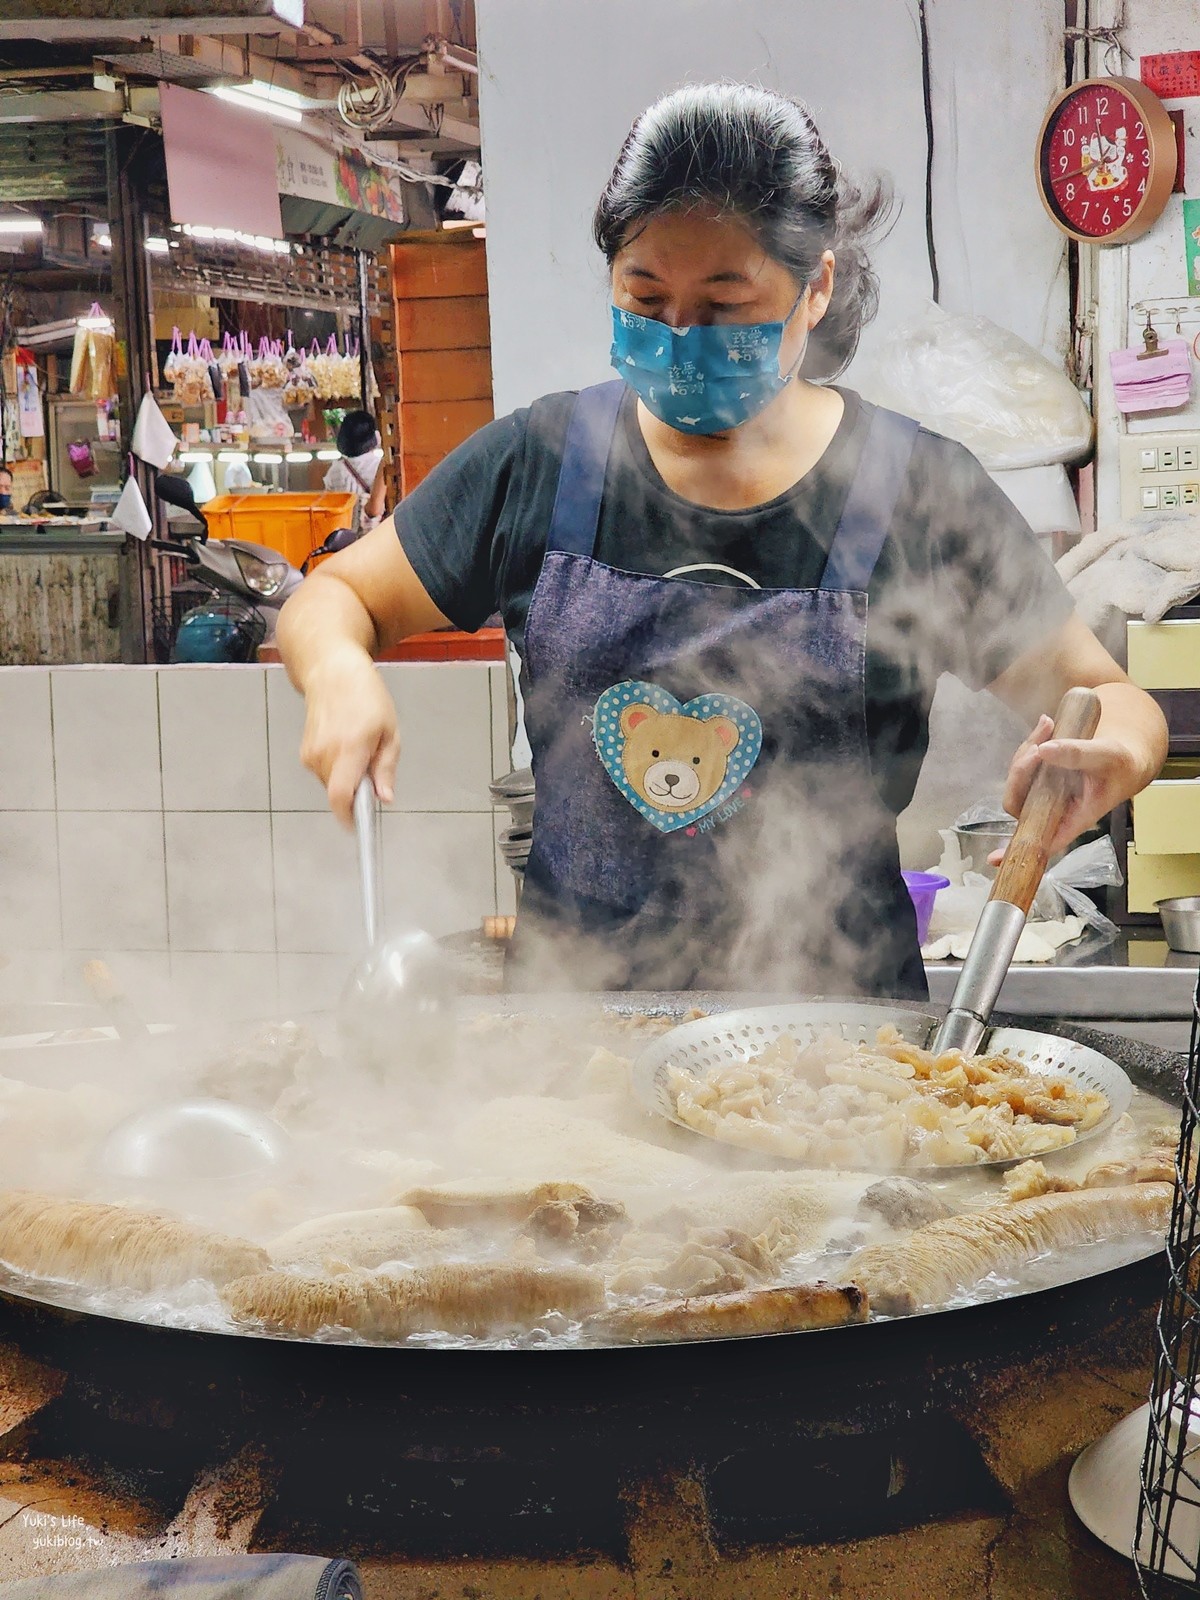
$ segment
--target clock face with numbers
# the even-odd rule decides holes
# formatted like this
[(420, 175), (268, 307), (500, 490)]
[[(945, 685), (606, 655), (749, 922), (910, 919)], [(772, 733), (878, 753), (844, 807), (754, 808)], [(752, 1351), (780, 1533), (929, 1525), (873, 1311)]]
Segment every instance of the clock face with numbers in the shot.
[(1037, 181), (1042, 200), (1056, 226), (1078, 242), (1125, 243), (1145, 232), (1161, 215), (1174, 184), (1177, 158), (1174, 125), (1158, 98), (1135, 79), (1116, 77), (1084, 80), (1069, 87), (1052, 101), (1040, 134), (1037, 156)]

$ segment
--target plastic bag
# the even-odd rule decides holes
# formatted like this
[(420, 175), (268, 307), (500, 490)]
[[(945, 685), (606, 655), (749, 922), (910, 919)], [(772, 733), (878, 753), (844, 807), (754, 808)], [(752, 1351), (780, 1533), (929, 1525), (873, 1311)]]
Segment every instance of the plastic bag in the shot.
[[(1029, 921), (1059, 921), (1068, 915), (1078, 916), (1096, 933), (1111, 941), (1120, 931), (1081, 890), (1089, 888), (1120, 886), (1125, 880), (1111, 839), (1108, 835), (1068, 851), (1045, 874), (1030, 912)], [(952, 829), (939, 832), (945, 847), (936, 871), (950, 879), (951, 889), (941, 891), (935, 904), (935, 916), (939, 922), (967, 916), (978, 899), (975, 922), (991, 889), (991, 880), (965, 869), (954, 830), (973, 824), (1013, 821), (998, 800), (990, 799), (972, 805), (956, 819)], [(958, 919), (954, 925), (960, 929), (967, 924)], [(980, 900), (981, 887), (987, 888)]]
[(1098, 910), (1093, 901), (1081, 891), (1087, 888), (1120, 886), (1124, 880), (1111, 838), (1106, 836), (1073, 849), (1046, 873), (1035, 900), (1031, 917), (1047, 920), (1058, 920), (1068, 913), (1082, 917), (1090, 928), (1110, 939), (1118, 937), (1118, 928)]
[(361, 371), (359, 361), (359, 345), (356, 339), (352, 348), (348, 341), (345, 353), (340, 357), (337, 374), (338, 397), (361, 399)]
[(98, 403), (112, 397), (117, 391), (114, 336), (112, 332), (86, 325), (82, 320), (75, 329), (69, 387), (73, 395), (85, 397)]
[(271, 341), (264, 335), (259, 342), (257, 356), (250, 366), (251, 381), (255, 389), (277, 390), (282, 391), (286, 383), (287, 374), (282, 352), (282, 343)]
[(288, 335), (288, 346), (284, 357), (286, 379), (283, 396), (285, 406), (289, 408), (306, 406), (317, 395), (317, 381), (310, 369), (308, 353), (302, 348), (298, 351), (293, 343), (290, 329)]
[(183, 347), (181, 331), (176, 327), (173, 331), (172, 348), (162, 368), (163, 378), (171, 383), (174, 397), (178, 403), (190, 406), (198, 406), (215, 398), (209, 367), (211, 346), (206, 357), (202, 344), (193, 331), (189, 332), (186, 351)]
[(227, 331), (223, 336), (221, 348), (216, 356), (216, 362), (226, 383), (237, 377), (239, 364), (243, 358), (242, 348), (234, 339), (233, 335)]
[(67, 451), (71, 466), (80, 479), (86, 479), (96, 475), (98, 470), (95, 461), (91, 443), (86, 438), (67, 443)]
[(1091, 450), (1093, 421), (1080, 395), (1060, 368), (1011, 332), (984, 318), (950, 314), (930, 302), (923, 311), (891, 332), (855, 368), (856, 385), (866, 398), (919, 420), (924, 425), (967, 446), (987, 469), (999, 470), (1078, 461)]
[(162, 377), (164, 381), (174, 384), (176, 377), (181, 370), (183, 360), (182, 349), (182, 335), (179, 326), (174, 326), (172, 332), (171, 348), (164, 362), (162, 369)]

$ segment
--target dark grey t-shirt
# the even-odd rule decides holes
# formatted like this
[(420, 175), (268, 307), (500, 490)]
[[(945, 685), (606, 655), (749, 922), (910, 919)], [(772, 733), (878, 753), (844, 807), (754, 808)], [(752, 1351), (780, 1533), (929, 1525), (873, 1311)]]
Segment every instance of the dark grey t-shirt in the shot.
[[(867, 727), (873, 770), (884, 801), (897, 813), (909, 802), (927, 746), (929, 706), (939, 674), (952, 671), (972, 687), (982, 687), (1062, 625), (1073, 609), (1067, 592), (1025, 521), (972, 455), (960, 445), (921, 429), (869, 593), (865, 684)], [(542, 564), (573, 393), (552, 394), (483, 428), (453, 452), (397, 508), (394, 521), (404, 549), (433, 602), (457, 627), (473, 632), (498, 610), (517, 649), (521, 651), (529, 602)], [(871, 407), (844, 389), (845, 412), (834, 437), (818, 463), (782, 496), (749, 510), (725, 511), (696, 506), (666, 487), (640, 434), (632, 391), (624, 399), (611, 452), (595, 552), (597, 559), (624, 570), (658, 575), (701, 562), (732, 568), (764, 587), (817, 587), (865, 439)], [(696, 573), (703, 582), (723, 581), (720, 572)]]

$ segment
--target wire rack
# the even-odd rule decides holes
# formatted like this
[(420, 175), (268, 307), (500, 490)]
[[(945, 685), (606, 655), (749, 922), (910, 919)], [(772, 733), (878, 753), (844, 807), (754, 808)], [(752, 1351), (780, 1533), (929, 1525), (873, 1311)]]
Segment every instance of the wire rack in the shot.
[(1200, 1594), (1200, 1172), (1195, 1149), (1200, 1133), (1200, 972), (1192, 1006), (1192, 1022), (1176, 1168), (1176, 1193), (1167, 1244), (1168, 1282), (1158, 1316), (1148, 1438), (1142, 1466), (1140, 1499), (1133, 1555), (1142, 1595), (1148, 1600), (1168, 1600)]

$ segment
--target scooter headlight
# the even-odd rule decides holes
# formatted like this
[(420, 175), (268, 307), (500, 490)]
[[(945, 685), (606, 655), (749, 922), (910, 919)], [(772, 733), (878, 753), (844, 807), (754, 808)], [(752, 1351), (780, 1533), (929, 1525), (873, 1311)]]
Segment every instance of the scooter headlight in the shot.
[(235, 550), (234, 556), (242, 578), (248, 589), (265, 598), (275, 595), (285, 581), (289, 570), (286, 561), (267, 562), (245, 551)]

